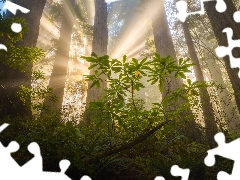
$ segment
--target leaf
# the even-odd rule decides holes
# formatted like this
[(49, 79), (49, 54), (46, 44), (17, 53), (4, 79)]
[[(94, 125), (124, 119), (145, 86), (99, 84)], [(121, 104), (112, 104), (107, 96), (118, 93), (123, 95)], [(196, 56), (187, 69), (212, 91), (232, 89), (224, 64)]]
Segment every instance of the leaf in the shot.
[(98, 81), (94, 80), (90, 87), (90, 89), (94, 87), (96, 85), (98, 84), (96, 83), (100, 83)]
[(138, 60), (134, 58), (132, 58), (132, 62), (136, 65), (138, 64)]
[(184, 73), (182, 72), (180, 72), (176, 75), (179, 75), (181, 78), (186, 79), (186, 77)]
[(192, 88), (191, 93), (192, 95), (197, 96), (200, 94), (195, 90), (193, 89)]
[(162, 92), (163, 92), (163, 84), (161, 80), (158, 85), (159, 91)]
[(104, 119), (100, 119), (96, 124), (96, 129), (99, 129), (100, 125), (101, 126), (104, 121)]
[(124, 99), (122, 95), (118, 92), (117, 91), (117, 95), (120, 100), (124, 101)]
[(119, 120), (118, 118), (118, 122), (120, 126), (124, 128), (125, 131), (127, 131), (127, 127), (120, 118)]
[(142, 65), (147, 61), (147, 57), (143, 59), (140, 63)]
[(111, 123), (114, 121), (109, 117), (105, 119), (106, 122)]
[(80, 138), (83, 138), (84, 136), (77, 127), (76, 129), (75, 127), (75, 131), (76, 135)]
[(120, 72), (122, 69), (121, 67), (112, 67), (112, 70), (116, 73)]
[(87, 68), (90, 70), (97, 66), (99, 64), (92, 64)]
[(123, 57), (123, 63), (124, 65), (127, 59), (127, 56), (125, 54)]

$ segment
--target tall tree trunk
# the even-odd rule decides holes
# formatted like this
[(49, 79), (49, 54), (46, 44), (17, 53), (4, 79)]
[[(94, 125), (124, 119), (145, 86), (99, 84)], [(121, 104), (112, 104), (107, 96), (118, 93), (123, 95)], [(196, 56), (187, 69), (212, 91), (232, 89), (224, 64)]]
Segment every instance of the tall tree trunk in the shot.
[[(152, 15), (152, 25), (154, 37), (155, 44), (157, 53), (160, 54), (161, 57), (165, 57), (169, 55), (175, 59), (177, 64), (177, 60), (173, 43), (169, 28), (166, 14), (164, 6), (164, 0), (152, 0), (154, 1), (152, 9), (153, 14)], [(197, 127), (195, 120), (189, 120), (184, 127), (180, 129), (176, 123), (176, 129), (178, 130), (191, 140), (194, 141), (202, 142), (202, 135), (200, 131)], [(167, 81), (165, 86), (164, 89), (170, 90), (174, 90), (177, 88), (182, 86), (183, 82), (181, 78), (179, 78), (175, 79), (173, 75)], [(182, 114), (182, 118), (186, 118), (186, 115), (192, 115), (192, 112), (189, 108), (187, 113), (186, 111), (186, 114)], [(184, 103), (183, 100), (179, 100), (182, 102), (180, 102), (176, 105), (177, 106), (170, 109), (174, 110), (178, 108), (180, 104)], [(163, 93), (163, 98), (165, 94), (166, 93)]]
[[(94, 26), (93, 35), (92, 48), (92, 52), (93, 52), (99, 57), (107, 54), (108, 36), (107, 18), (108, 14), (107, 9), (107, 5), (104, 0), (96, 0), (95, 5), (95, 9)], [(104, 94), (103, 89), (107, 87), (106, 79), (107, 81), (107, 79), (105, 75), (101, 76), (105, 83), (102, 83), (100, 89), (96, 87), (89, 89), (88, 89), (86, 102), (88, 103), (100, 100), (103, 94)], [(90, 70), (90, 75), (94, 74), (94, 71), (99, 67), (93, 68), (95, 69)], [(88, 87), (90, 87), (92, 83), (89, 83)]]
[[(216, 144), (214, 138), (214, 136), (218, 131), (217, 125), (215, 120), (214, 111), (213, 107), (211, 103), (209, 94), (206, 88), (201, 88), (199, 94), (200, 92), (200, 99), (202, 106), (204, 119), (206, 130), (206, 136), (210, 147), (214, 147)], [(193, 63), (195, 64), (194, 69), (195, 74), (197, 82), (198, 81), (204, 81), (204, 77), (202, 72), (201, 67), (199, 63), (199, 60), (197, 56), (189, 29), (187, 22), (186, 22), (182, 24), (182, 25), (186, 41), (188, 48), (188, 52), (192, 62)]]
[[(216, 3), (216, 1), (212, 1), (204, 2), (204, 5), (215, 35), (217, 39), (219, 46), (228, 46), (228, 43), (227, 38), (225, 33), (222, 33), (222, 30), (227, 27), (228, 27), (232, 28), (234, 33), (233, 35), (233, 39), (240, 39), (240, 33), (239, 28), (240, 30), (240, 24), (235, 22), (233, 19), (233, 15), (237, 10), (232, 1), (230, 0), (224, 0), (227, 5), (227, 9), (224, 13), (220, 13), (216, 11), (215, 7)], [(238, 68), (231, 69), (230, 64), (229, 57), (225, 56), (223, 59), (225, 63), (226, 69), (227, 72), (234, 91), (234, 94), (236, 102), (239, 111), (240, 113), (240, 80), (238, 76)], [(233, 54), (234, 56), (239, 58), (240, 56), (240, 52), (238, 48), (238, 51), (234, 51)]]
[[(16, 93), (20, 90), (19, 87), (20, 85), (24, 85), (29, 88), (31, 88), (31, 73), (32, 65), (29, 66), (27, 72), (21, 72), (18, 70), (13, 69), (5, 65), (0, 62), (0, 73), (1, 83), (0, 92), (1, 98), (0, 107), (1, 105), (0, 113), (0, 117), (8, 116), (12, 117), (19, 116), (31, 116), (31, 112), (30, 108), (25, 107), (23, 103), (20, 99), (16, 97)], [(23, 41), (19, 41), (16, 45), (28, 47), (32, 47), (36, 46), (37, 41), (39, 33), (40, 20), (42, 16), (42, 14), (46, 1), (47, 0), (13, 0), (12, 2), (24, 7), (30, 10), (30, 12), (26, 14), (22, 13), (23, 12), (18, 11), (16, 15), (14, 15), (9, 12), (8, 11), (9, 17), (22, 17), (26, 19), (28, 31), (23, 37)]]
[(53, 89), (53, 95), (58, 97), (58, 101), (54, 103), (55, 102), (51, 102), (48, 98), (45, 101), (45, 105), (52, 107), (54, 109), (61, 109), (62, 107), (64, 92), (64, 90), (66, 79), (68, 68), (69, 55), (71, 39), (72, 31), (74, 22), (73, 21), (73, 20), (69, 14), (68, 10), (73, 6), (75, 2), (74, 0), (69, 0), (71, 1), (63, 1), (63, 9), (62, 22), (60, 32), (60, 36), (58, 42), (58, 47), (56, 53), (55, 61), (53, 67), (52, 73), (50, 78), (49, 87)]
[[(93, 32), (92, 51), (99, 57), (100, 57), (107, 54), (108, 36), (107, 18), (108, 16), (107, 7), (107, 3), (106, 5), (105, 0), (96, 0), (95, 3), (95, 8), (94, 27)], [(106, 75), (102, 75), (101, 77), (103, 81), (104, 82), (100, 84), (100, 88), (94, 87), (90, 89), (89, 87), (90, 87), (92, 83), (90, 81), (88, 84), (87, 96), (86, 101), (87, 109), (89, 106), (90, 102), (95, 102), (100, 101), (104, 94), (104, 89), (108, 88), (107, 87), (107, 79)], [(88, 112), (88, 109), (86, 112), (86, 118), (89, 123), (91, 118), (89, 114), (93, 114), (93, 112)], [(90, 71), (90, 75), (94, 74), (94, 71), (99, 67), (96, 67), (91, 70)]]

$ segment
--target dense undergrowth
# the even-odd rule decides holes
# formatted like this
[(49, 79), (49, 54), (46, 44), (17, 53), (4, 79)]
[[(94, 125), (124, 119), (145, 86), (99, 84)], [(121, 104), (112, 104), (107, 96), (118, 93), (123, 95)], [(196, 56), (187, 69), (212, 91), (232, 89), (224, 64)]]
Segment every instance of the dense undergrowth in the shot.
[[(93, 75), (86, 76), (86, 80), (92, 82), (93, 86), (101, 86), (101, 81), (100, 75), (104, 74), (108, 78), (109, 86), (100, 102), (90, 102), (88, 110), (92, 114), (90, 124), (83, 116), (80, 122), (70, 121), (64, 122), (60, 110), (51, 110), (41, 104), (29, 105), (25, 107), (38, 112), (46, 112), (39, 115), (30, 117), (24, 116), (7, 116), (0, 119), (0, 123), (10, 123), (9, 127), (1, 133), (1, 141), (6, 147), (10, 141), (16, 140), (22, 148), (12, 156), (21, 166), (33, 157), (27, 150), (28, 143), (37, 142), (41, 148), (41, 152), (43, 159), (43, 166), (45, 171), (59, 171), (58, 164), (61, 159), (67, 159), (71, 161), (71, 166), (67, 173), (72, 179), (79, 179), (83, 175), (89, 175), (92, 179), (105, 180), (140, 180), (153, 179), (159, 175), (163, 176), (167, 179), (179, 179), (170, 175), (170, 169), (172, 165), (176, 164), (183, 168), (190, 168), (190, 179), (216, 179), (217, 171), (224, 170), (230, 173), (232, 168), (232, 162), (219, 158), (216, 165), (212, 168), (205, 166), (204, 161), (209, 147), (201, 124), (197, 124), (202, 135), (199, 139), (194, 140), (187, 134), (188, 123), (197, 117), (197, 112), (190, 115), (188, 109), (194, 106), (196, 109), (201, 108), (197, 98), (199, 89), (213, 86), (221, 88), (213, 83), (199, 82), (193, 82), (188, 78), (187, 83), (172, 90), (166, 89), (165, 83), (171, 83), (171, 78), (186, 78), (185, 74), (191, 65), (188, 60), (180, 59), (177, 65), (171, 57), (162, 58), (158, 53), (151, 59), (138, 60), (133, 58), (129, 60), (125, 55), (122, 60), (111, 59), (107, 56), (99, 57), (95, 56), (83, 58), (92, 64), (90, 68), (99, 67)], [(152, 85), (156, 84), (159, 91), (165, 94), (160, 101), (153, 102), (150, 107), (145, 108), (145, 101), (138, 96), (138, 92), (145, 90), (144, 77)], [(22, 87), (18, 95), (22, 101), (34, 96), (45, 97), (52, 91), (46, 88), (41, 91), (32, 90)], [(225, 131), (228, 141), (236, 137)], [(13, 68), (22, 68), (22, 64), (15, 63)], [(34, 54), (38, 60), (44, 54)], [(35, 78), (43, 78), (40, 71)], [(1, 54), (6, 52), (1, 50)], [(57, 99), (53, 97), (53, 102)]]

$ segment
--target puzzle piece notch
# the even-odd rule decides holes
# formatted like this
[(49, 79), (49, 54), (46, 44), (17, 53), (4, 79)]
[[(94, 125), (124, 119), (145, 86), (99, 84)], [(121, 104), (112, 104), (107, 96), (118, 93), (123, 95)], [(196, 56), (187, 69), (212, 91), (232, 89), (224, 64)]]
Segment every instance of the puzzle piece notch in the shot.
[[(190, 170), (188, 169), (183, 169), (181, 168), (177, 165), (173, 165), (171, 168), (170, 173), (171, 171), (171, 175), (177, 177), (177, 176), (181, 176), (183, 178), (180, 180), (188, 180), (190, 172)], [(154, 180), (165, 180), (165, 178), (161, 176), (157, 176)]]
[(188, 169), (183, 169), (181, 168), (177, 165), (173, 165), (171, 169), (171, 174), (176, 177), (179, 176), (183, 177), (182, 178), (182, 180), (188, 180), (190, 172), (190, 170)]
[[(1, 173), (0, 175), (4, 177), (6, 177), (6, 175), (10, 175), (11, 178), (8, 179), (19, 178), (17, 177), (19, 173), (20, 167), (16, 161), (11, 157), (11, 153), (12, 153), (16, 152), (19, 148), (19, 144), (17, 142), (13, 141), (9, 143), (7, 147), (4, 147), (0, 141), (0, 169)], [(15, 173), (12, 173), (13, 172)], [(0, 178), (1, 180), (1, 177)]]
[[(15, 15), (16, 15), (17, 10), (19, 10), (23, 13), (25, 14), (30, 12), (30, 10), (25, 8), (21, 6), (16, 4), (9, 1), (6, 1), (5, 5), (4, 3), (3, 9), (7, 9), (8, 10)], [(11, 27), (11, 28), (13, 31), (14, 32), (18, 33), (22, 31), (22, 27), (21, 24), (15, 23), (13, 23)]]
[(208, 149), (208, 154), (204, 161), (207, 166), (213, 166), (215, 163), (215, 156), (218, 155), (223, 157), (234, 161), (233, 169), (232, 170), (232, 174), (230, 175), (227, 173), (223, 171), (220, 171), (217, 176), (217, 179), (220, 180), (238, 180), (240, 176), (240, 170), (239, 172), (240, 166), (240, 159), (239, 155), (240, 147), (240, 139), (237, 139), (231, 142), (227, 143), (225, 141), (225, 137), (223, 133), (217, 133), (214, 138), (218, 145), (219, 146), (213, 149), (209, 150)]
[(7, 123), (5, 123), (1, 125), (0, 128), (0, 133), (10, 125)]
[(23, 13), (25, 14), (30, 12), (30, 10), (21, 6), (16, 4), (9, 1), (6, 1), (3, 7), (3, 9), (7, 9), (8, 10), (15, 15), (16, 15), (17, 10), (19, 10)]
[[(201, 9), (200, 11), (192, 12), (188, 13), (187, 11), (188, 7), (187, 9), (187, 3), (185, 1), (181, 0), (181, 1), (176, 2), (176, 7), (178, 11), (177, 16), (177, 17), (181, 22), (185, 22), (186, 18), (191, 15), (198, 14), (203, 15), (204, 13), (204, 1), (210, 1), (208, 0), (200, 0), (201, 2)], [(226, 3), (225, 4), (224, 0), (216, 0), (217, 2), (215, 7), (218, 12), (221, 13), (225, 12), (227, 8)]]
[[(4, 147), (0, 141), (0, 145), (0, 179), (6, 177), (8, 177), (8, 179), (16, 179), (33, 180), (31, 179), (40, 180), (50, 180), (54, 179), (63, 180), (71, 180), (65, 173), (68, 168), (70, 165), (70, 161), (66, 160), (62, 160), (59, 162), (60, 172), (43, 172), (41, 151), (39, 145), (35, 142), (30, 143), (28, 146), (28, 151), (34, 155), (34, 158), (33, 158), (20, 168), (19, 164), (11, 157), (11, 153), (13, 153), (19, 150), (20, 146), (19, 145), (16, 141), (11, 141), (7, 147)], [(0, 132), (2, 132), (5, 128), (9, 126), (9, 124), (5, 123), (4, 124), (0, 126)], [(92, 179), (88, 176), (84, 176), (80, 179), (83, 180), (90, 180)]]
[(85, 175), (79, 180), (92, 180), (89, 176)]
[(22, 31), (22, 27), (21, 24), (17, 23), (13, 23), (11, 26), (12, 31), (16, 33), (20, 33)]
[(227, 9), (226, 2), (225, 4), (224, 0), (217, 0), (216, 6), (215, 7), (218, 12), (221, 13), (225, 12)]
[[(208, 156), (204, 159), (204, 163), (208, 166), (209, 166), (209, 167), (214, 165), (215, 163), (215, 159), (214, 155), (215, 157), (215, 152), (210, 150), (209, 152), (208, 150)], [(225, 137), (223, 133), (217, 133), (214, 137), (215, 141), (217, 142), (218, 146), (221, 146), (222, 147), (226, 145), (225, 141)]]
[[(19, 10), (23, 13), (25, 14), (30, 12), (30, 10), (21, 6), (16, 4), (9, 1), (6, 1), (3, 7), (3, 9), (7, 9), (8, 10), (15, 15), (16, 15), (17, 10)], [(16, 33), (20, 33), (22, 31), (22, 27), (21, 24), (17, 23), (13, 23), (11, 26), (12, 31)], [(7, 47), (3, 44), (0, 44), (0, 50), (4, 50), (7, 51)]]
[(165, 178), (161, 176), (157, 176), (157, 178), (156, 176), (154, 180), (165, 180)]
[[(232, 39), (233, 35), (233, 30), (230, 28), (226, 28), (221, 32), (226, 33), (228, 42), (228, 47), (222, 46), (217, 47), (215, 50), (216, 53), (218, 57), (223, 57), (228, 55), (229, 56), (230, 64), (231, 68), (240, 68), (240, 58), (234, 58), (232, 54), (232, 50), (236, 47), (240, 47), (240, 40), (234, 40)], [(240, 70), (238, 74), (238, 75), (240, 79)]]
[(236, 11), (233, 15), (233, 18), (236, 23), (240, 23), (240, 11)]
[(42, 158), (39, 145), (35, 142), (33, 142), (28, 145), (28, 150), (32, 155), (33, 153), (34, 157), (21, 167), (23, 171), (36, 172), (34, 173), (38, 172), (42, 172), (43, 171), (42, 162)]

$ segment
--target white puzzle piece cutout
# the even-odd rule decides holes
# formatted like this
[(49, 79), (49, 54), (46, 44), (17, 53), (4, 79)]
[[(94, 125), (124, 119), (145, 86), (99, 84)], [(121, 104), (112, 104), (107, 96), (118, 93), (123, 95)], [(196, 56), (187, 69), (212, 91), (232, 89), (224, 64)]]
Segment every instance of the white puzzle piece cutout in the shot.
[[(23, 13), (25, 13), (25, 14), (30, 12), (30, 10), (16, 4), (9, 1), (6, 1), (3, 7), (3, 9), (6, 9), (15, 15), (16, 15), (17, 10), (19, 10)], [(17, 23), (13, 23), (11, 26), (12, 31), (16, 33), (20, 33), (22, 31), (22, 27), (21, 24)], [(0, 50), (4, 50), (7, 51), (7, 47), (3, 44), (0, 43)]]
[[(70, 165), (70, 161), (66, 160), (61, 160), (59, 164), (60, 170), (62, 171), (58, 172), (47, 172), (43, 171), (42, 160), (42, 158), (40, 148), (38, 144), (34, 142), (30, 143), (28, 146), (28, 151), (35, 156), (25, 164), (23, 166), (19, 166), (19, 164), (11, 157), (11, 153), (15, 152), (19, 149), (19, 145), (17, 142), (13, 141), (6, 147), (4, 147), (0, 141), (0, 179), (6, 179), (13, 180), (17, 179), (32, 180), (53, 180), (57, 179), (58, 180), (71, 180), (65, 173), (68, 168)], [(6, 123), (2, 125), (0, 127), (0, 132), (2, 132), (9, 124)], [(92, 179), (88, 176), (84, 176), (80, 179), (83, 180), (90, 180)]]
[(218, 147), (207, 151), (208, 154), (204, 161), (207, 166), (213, 166), (215, 163), (215, 155), (219, 155), (220, 156), (234, 161), (234, 163), (232, 173), (231, 175), (225, 172), (221, 171), (218, 173), (217, 178), (219, 180), (239, 180), (240, 176), (240, 170), (239, 172), (240, 166), (240, 158), (239, 154), (240, 150), (240, 138), (237, 139), (229, 143), (226, 143), (225, 140), (225, 135), (222, 133), (217, 133), (214, 138), (218, 145)]
[[(171, 168), (171, 175), (176, 177), (180, 176), (182, 177), (181, 180), (188, 180), (190, 172), (190, 170), (188, 169), (183, 169), (181, 168), (177, 165), (173, 165)], [(154, 180), (165, 180), (165, 178), (161, 176), (157, 176)]]
[[(240, 58), (235, 58), (232, 54), (232, 50), (236, 47), (240, 47), (240, 40), (235, 40), (231, 39), (233, 38), (233, 30), (230, 28), (226, 28), (221, 32), (226, 33), (228, 42), (228, 47), (222, 46), (217, 47), (215, 50), (218, 57), (223, 57), (228, 55), (229, 56), (230, 64), (231, 68), (240, 68)], [(238, 74), (238, 75), (240, 79), (240, 71)]]
[(233, 16), (235, 22), (240, 23), (240, 11), (238, 11), (234, 13)]
[(6, 1), (3, 7), (3, 9), (7, 9), (8, 10), (15, 15), (16, 15), (17, 10), (19, 10), (23, 13), (25, 14), (30, 12), (30, 10), (21, 6), (16, 4), (9, 1)]
[(0, 50), (4, 50), (7, 51), (7, 47), (3, 44), (0, 44)]
[[(177, 16), (177, 17), (181, 22), (185, 22), (186, 18), (191, 15), (198, 14), (203, 15), (204, 13), (204, 2), (209, 1), (213, 1), (213, 0), (200, 0), (201, 4), (201, 9), (199, 11), (193, 12), (187, 12), (187, 3), (185, 1), (181, 0), (181, 1), (176, 2), (176, 7), (178, 11)], [(217, 2), (215, 7), (217, 11), (221, 13), (226, 11), (227, 7), (225, 2), (223, 1), (225, 0), (215, 0), (214, 1), (218, 1)]]

